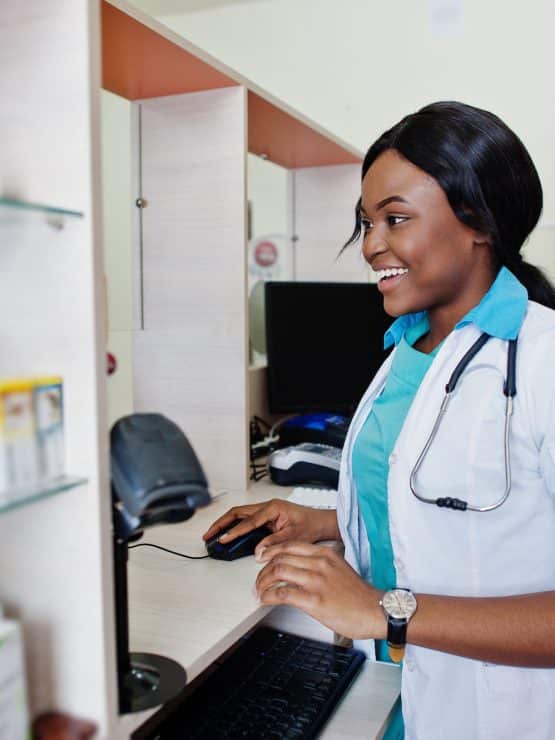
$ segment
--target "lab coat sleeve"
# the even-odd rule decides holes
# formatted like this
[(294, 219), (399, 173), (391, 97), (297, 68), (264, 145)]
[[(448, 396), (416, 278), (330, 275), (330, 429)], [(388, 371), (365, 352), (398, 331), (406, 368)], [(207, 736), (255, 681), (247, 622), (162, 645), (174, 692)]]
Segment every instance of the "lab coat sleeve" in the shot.
[(552, 433), (551, 439), (545, 441), (540, 452), (540, 468), (549, 493), (553, 496), (555, 503), (555, 440)]
[(555, 362), (555, 328), (544, 333), (522, 348), (522, 353), (526, 352), (529, 357), (521, 358), (526, 365), (524, 391), (526, 395), (526, 404), (529, 415), (532, 435), (539, 452), (539, 467), (547, 489), (555, 501), (555, 378), (554, 374)]

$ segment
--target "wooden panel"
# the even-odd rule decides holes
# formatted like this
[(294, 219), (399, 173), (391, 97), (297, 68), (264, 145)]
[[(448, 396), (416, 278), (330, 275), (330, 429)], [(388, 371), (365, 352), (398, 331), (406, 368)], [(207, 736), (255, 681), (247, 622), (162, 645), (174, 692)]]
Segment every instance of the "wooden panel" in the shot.
[(310, 128), (298, 119), (292, 116), (253, 92), (249, 92), (248, 100), (249, 122), (249, 151), (254, 154), (263, 155), (271, 161), (288, 169), (352, 163), (357, 163), (361, 161), (360, 155), (347, 151), (328, 137)]
[[(90, 212), (89, 187), (79, 167), (67, 166), (67, 162), (77, 162), (87, 153), (89, 146), (88, 94), (88, 58), (85, 52), (89, 44), (82, 16), (81, 2), (76, 2), (73, 10), (69, 4), (44, 0), (25, 3), (0, 3), (1, 42), (0, 47), (0, 130), (3, 136), (0, 151), (0, 194), (33, 202), (44, 203), (73, 210)], [(97, 4), (93, 2), (90, 9), (91, 14)]]
[(135, 409), (164, 412), (184, 429), (200, 456), (211, 484), (246, 488), (247, 450), (247, 418), (246, 257), (246, 146), (245, 137), (246, 119), (244, 87), (148, 100), (140, 104), (141, 111), (143, 195), (149, 204), (143, 211), (143, 311), (145, 331), (136, 333), (134, 359), (135, 385)]
[(294, 228), (298, 239), (295, 252), (296, 280), (343, 281), (366, 282), (369, 278), (369, 267), (362, 257), (360, 244), (351, 246), (339, 257), (340, 249), (354, 229), (354, 208), (360, 193), (360, 165), (343, 165), (333, 167), (311, 168), (297, 170), (291, 174), (292, 181), (291, 186), (294, 199)]
[(103, 88), (130, 100), (233, 86), (238, 83), (128, 15), (106, 2), (102, 2)]
[[(163, 413), (180, 426), (197, 452), (212, 488), (245, 488), (247, 459), (246, 418), (247, 411), (245, 397), (246, 382), (241, 343), (236, 347), (215, 346), (210, 330), (199, 325), (199, 332), (189, 332), (190, 324), (184, 323), (182, 330), (136, 332), (134, 338), (134, 407), (136, 411)], [(232, 335), (229, 342), (235, 343)]]
[(262, 90), (200, 49), (122, 0), (102, 1), (103, 84), (104, 88), (130, 100), (136, 100), (234, 86), (245, 86), (249, 92), (248, 150), (254, 154), (265, 154), (271, 161), (288, 168), (317, 166), (361, 162), (362, 155), (353, 147), (335, 137)]

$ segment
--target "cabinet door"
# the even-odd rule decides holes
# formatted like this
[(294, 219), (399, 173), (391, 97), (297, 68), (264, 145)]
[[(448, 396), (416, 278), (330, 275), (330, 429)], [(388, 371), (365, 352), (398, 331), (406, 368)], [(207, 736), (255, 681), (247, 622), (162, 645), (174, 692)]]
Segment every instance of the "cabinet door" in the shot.
[(362, 282), (368, 280), (370, 271), (362, 256), (360, 244), (352, 245), (338, 258), (341, 248), (353, 231), (355, 221), (354, 216), (355, 205), (360, 195), (360, 163), (295, 169), (291, 172), (292, 208), (295, 233), (297, 237), (295, 252), (295, 275), (297, 280)]
[(246, 108), (245, 88), (239, 87), (153, 99), (138, 103), (139, 110), (141, 194), (142, 199), (139, 287), (141, 322), (134, 335), (134, 410), (163, 412), (185, 431), (198, 453), (212, 487), (247, 487), (247, 385), (248, 345), (246, 331)]

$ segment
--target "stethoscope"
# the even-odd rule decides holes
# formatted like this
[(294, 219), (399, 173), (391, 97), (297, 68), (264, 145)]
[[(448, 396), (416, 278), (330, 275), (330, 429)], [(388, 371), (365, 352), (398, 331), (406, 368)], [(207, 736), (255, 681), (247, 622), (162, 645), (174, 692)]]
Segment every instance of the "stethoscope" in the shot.
[(454, 370), (445, 388), (445, 395), (430, 435), (411, 473), (409, 483), (413, 495), (419, 500), (428, 504), (434, 504), (439, 507), (462, 511), (473, 511), (482, 512), (491, 511), (499, 507), (506, 501), (511, 489), (510, 450), (509, 442), (510, 422), (513, 409), (513, 398), (516, 394), (516, 357), (517, 339), (509, 340), (507, 358), (507, 374), (502, 393), (506, 396), (505, 413), (504, 444), (505, 479), (505, 489), (501, 498), (493, 504), (483, 507), (474, 506), (463, 500), (449, 497), (435, 498), (427, 498), (417, 493), (415, 489), (415, 481), (417, 473), (421, 466), (438, 431), (441, 421), (445, 414), (453, 392), (460, 377), (470, 362), (491, 337), (484, 332), (462, 358)]

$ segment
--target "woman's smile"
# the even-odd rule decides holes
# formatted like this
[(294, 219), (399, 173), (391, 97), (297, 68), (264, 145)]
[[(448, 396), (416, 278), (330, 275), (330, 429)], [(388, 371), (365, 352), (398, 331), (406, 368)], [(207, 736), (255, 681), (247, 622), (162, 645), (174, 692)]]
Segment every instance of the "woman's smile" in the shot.
[(376, 270), (375, 273), (377, 278), (378, 290), (383, 294), (384, 294), (394, 289), (401, 282), (408, 272), (408, 268), (387, 268)]

